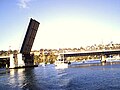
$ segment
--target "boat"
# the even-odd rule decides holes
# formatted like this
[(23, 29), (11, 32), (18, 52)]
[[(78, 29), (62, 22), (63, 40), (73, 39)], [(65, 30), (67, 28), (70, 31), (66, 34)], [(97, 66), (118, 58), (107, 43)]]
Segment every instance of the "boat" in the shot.
[(101, 60), (99, 59), (91, 59), (89, 60), (84, 60), (83, 63), (88, 64), (101, 63)]
[(55, 64), (55, 68), (57, 69), (61, 69), (68, 68), (68, 64), (69, 66), (70, 62), (66, 61), (64, 57), (64, 53), (62, 56), (59, 54), (57, 59), (54, 64)]
[(106, 62), (120, 62), (120, 59), (112, 58), (106, 58)]
[(59, 59), (60, 60), (55, 61), (55, 68), (57, 69), (61, 69), (68, 68), (68, 63), (66, 63), (63, 61)]
[(84, 61), (74, 61), (69, 64), (71, 65), (79, 65), (84, 63)]

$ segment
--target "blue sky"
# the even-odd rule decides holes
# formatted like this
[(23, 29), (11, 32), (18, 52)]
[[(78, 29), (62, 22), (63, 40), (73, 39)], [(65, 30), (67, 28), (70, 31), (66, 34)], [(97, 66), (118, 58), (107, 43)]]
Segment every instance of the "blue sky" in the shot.
[(120, 0), (0, 0), (0, 50), (8, 50), (10, 45), (12, 50), (16, 49), (20, 50), (22, 42), (26, 32), (29, 21), (31, 17), (34, 19), (38, 20), (40, 23), (39, 29), (36, 36), (33, 47), (33, 51), (34, 49), (47, 48), (53, 48), (72, 47), (70, 48), (84, 46), (103, 43), (108, 43), (112, 41), (115, 43), (120, 43), (120, 39), (119, 41), (120, 35)]

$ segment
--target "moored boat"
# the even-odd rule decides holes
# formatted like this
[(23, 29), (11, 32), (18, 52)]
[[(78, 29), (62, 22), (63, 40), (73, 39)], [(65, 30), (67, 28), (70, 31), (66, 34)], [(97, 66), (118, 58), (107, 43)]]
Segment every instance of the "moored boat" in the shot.
[(68, 63), (63, 62), (65, 61), (58, 60), (56, 61), (55, 62), (55, 68), (60, 69), (68, 68)]

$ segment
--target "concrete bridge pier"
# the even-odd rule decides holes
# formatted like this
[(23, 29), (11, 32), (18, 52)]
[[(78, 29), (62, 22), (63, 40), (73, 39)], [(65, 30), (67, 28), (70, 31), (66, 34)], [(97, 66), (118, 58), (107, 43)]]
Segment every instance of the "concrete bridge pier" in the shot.
[(101, 55), (101, 63), (106, 63), (106, 56), (105, 55)]
[(10, 64), (9, 68), (15, 68), (16, 64), (15, 66), (13, 55), (12, 53), (10, 56)]
[(24, 67), (25, 65), (24, 60), (22, 58), (22, 54), (11, 54), (10, 57), (10, 64), (9, 68)]

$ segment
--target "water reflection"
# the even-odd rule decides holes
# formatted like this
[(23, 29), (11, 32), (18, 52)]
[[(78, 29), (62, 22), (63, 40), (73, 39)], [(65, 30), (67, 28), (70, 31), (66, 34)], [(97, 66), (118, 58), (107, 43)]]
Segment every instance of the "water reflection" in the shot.
[(9, 82), (7, 83), (11, 86), (13, 87), (11, 88), (17, 88), (25, 90), (39, 90), (37, 89), (41, 87), (38, 87), (37, 80), (34, 73), (34, 68), (25, 68), (23, 69), (10, 69), (10, 77), (8, 79)]
[(24, 70), (25, 69), (10, 69), (10, 75), (8, 79), (8, 84), (13, 87), (21, 87), (22, 85), (23, 80), (24, 82), (24, 72), (23, 74)]
[(24, 72), (25, 78), (24, 76), (23, 87), (21, 87), (25, 90), (39, 90), (40, 88), (38, 84), (39, 84), (37, 80), (36, 76), (34, 72), (34, 68), (26, 68)]

